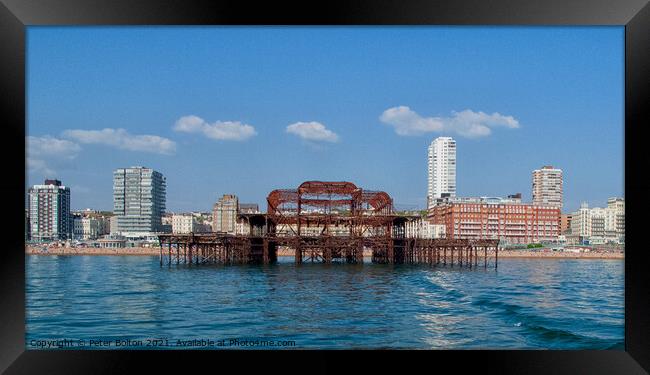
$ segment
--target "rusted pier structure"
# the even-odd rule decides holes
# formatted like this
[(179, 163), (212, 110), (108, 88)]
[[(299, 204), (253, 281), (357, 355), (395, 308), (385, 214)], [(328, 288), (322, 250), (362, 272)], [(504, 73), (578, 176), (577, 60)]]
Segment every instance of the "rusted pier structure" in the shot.
[(245, 233), (235, 235), (223, 233), (189, 234), (165, 234), (159, 236), (161, 249), (160, 264), (195, 264), (208, 263), (229, 264), (272, 263), (277, 260), (278, 248), (292, 251), (296, 263), (311, 262), (331, 262), (363, 263), (364, 253), (370, 252), (372, 262), (391, 264), (418, 263), (431, 265), (473, 267), (493, 265), (496, 269), (498, 257), (498, 240), (489, 239), (479, 240), (410, 238), (406, 236), (406, 222), (418, 218), (394, 214), (392, 198), (385, 192), (364, 190), (349, 182), (331, 182), (310, 181), (302, 183), (297, 189), (273, 190), (267, 198), (268, 209), (266, 214), (252, 214), (240, 215), (239, 219), (245, 223)]
[(276, 245), (264, 237), (245, 235), (232, 235), (224, 233), (194, 233), (190, 234), (167, 234), (159, 235), (160, 247), (160, 264), (203, 264), (207, 263), (224, 264), (249, 264), (262, 263), (266, 264), (275, 262), (277, 258)]
[(498, 240), (488, 239), (484, 240), (448, 239), (435, 239), (405, 238), (404, 240), (395, 240), (395, 250), (396, 258), (394, 263), (426, 264), (440, 266), (455, 266), (471, 268), (475, 268), (481, 266), (486, 268), (490, 265), (497, 269), (498, 261)]

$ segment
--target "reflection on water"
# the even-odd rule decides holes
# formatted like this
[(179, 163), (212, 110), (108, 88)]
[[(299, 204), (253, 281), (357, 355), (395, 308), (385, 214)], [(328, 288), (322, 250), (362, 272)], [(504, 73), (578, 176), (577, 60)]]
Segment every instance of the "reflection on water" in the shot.
[(27, 340), (60, 338), (91, 339), (140, 339), (164, 337), (172, 340), (189, 338), (294, 340), (299, 348), (522, 348), (583, 349), (620, 348), (624, 335), (624, 291), (623, 262), (619, 260), (502, 259), (498, 271), (487, 269), (464, 270), (407, 265), (292, 264), (292, 257), (281, 258), (279, 264), (262, 266), (160, 266), (156, 257), (112, 256), (27, 256)]

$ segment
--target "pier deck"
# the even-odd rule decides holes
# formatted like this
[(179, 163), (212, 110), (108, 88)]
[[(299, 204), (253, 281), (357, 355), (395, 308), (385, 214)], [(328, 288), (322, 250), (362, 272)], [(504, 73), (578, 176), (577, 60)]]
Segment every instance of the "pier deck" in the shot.
[(198, 234), (159, 234), (160, 246), (160, 264), (259, 264), (276, 263), (279, 247), (291, 249), (296, 263), (311, 262), (334, 263), (332, 262), (363, 263), (363, 250), (370, 250), (372, 263), (399, 264), (426, 264), (434, 266), (455, 266), (471, 268), (482, 266), (487, 269), (488, 265), (496, 268), (498, 261), (498, 240), (465, 240), (373, 237), (338, 236), (255, 236), (233, 235), (222, 233), (202, 233)]

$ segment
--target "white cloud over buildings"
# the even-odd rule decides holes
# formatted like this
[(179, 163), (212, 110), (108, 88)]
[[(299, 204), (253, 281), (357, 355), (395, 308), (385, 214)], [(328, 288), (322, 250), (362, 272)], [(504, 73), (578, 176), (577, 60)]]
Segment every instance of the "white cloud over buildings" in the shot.
[(83, 144), (99, 144), (113, 147), (124, 150), (146, 152), (167, 155), (171, 155), (175, 153), (176, 149), (176, 143), (169, 139), (154, 135), (135, 135), (131, 134), (125, 129), (118, 129), (106, 128), (101, 130), (86, 130), (76, 129), (64, 131), (63, 136)]
[(182, 117), (176, 121), (173, 129), (178, 132), (201, 134), (208, 138), (216, 140), (226, 140), (243, 141), (258, 134), (253, 126), (236, 121), (217, 121), (213, 123), (209, 123), (197, 116), (190, 115)]
[(442, 133), (453, 134), (469, 138), (478, 138), (487, 136), (491, 134), (493, 128), (500, 127), (511, 128), (509, 129), (519, 128), (519, 121), (511, 116), (505, 116), (498, 113), (487, 114), (481, 111), (477, 112), (467, 109), (460, 112), (453, 111), (451, 117), (424, 117), (412, 110), (407, 106), (397, 106), (385, 110), (379, 118), (382, 123), (392, 126), (397, 134), (403, 136), (415, 136), (430, 133)]

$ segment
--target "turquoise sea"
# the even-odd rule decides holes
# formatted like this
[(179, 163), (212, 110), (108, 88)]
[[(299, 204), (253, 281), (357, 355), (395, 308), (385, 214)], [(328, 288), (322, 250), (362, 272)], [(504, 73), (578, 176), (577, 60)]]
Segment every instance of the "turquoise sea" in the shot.
[(221, 349), (323, 348), (327, 349), (371, 348), (424, 349), (624, 349), (624, 260), (549, 259), (500, 259), (498, 269), (460, 269), (419, 265), (337, 264), (293, 264), (291, 257), (280, 257), (278, 264), (241, 266), (160, 266), (158, 257), (138, 256), (27, 256), (26, 261), (26, 344), (28, 349)]

